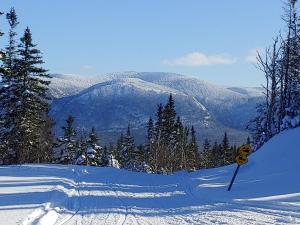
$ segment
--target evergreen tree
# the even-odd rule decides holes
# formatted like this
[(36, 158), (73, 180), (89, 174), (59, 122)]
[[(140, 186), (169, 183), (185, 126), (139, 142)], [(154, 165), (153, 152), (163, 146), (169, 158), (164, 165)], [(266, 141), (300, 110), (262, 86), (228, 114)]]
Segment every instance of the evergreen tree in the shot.
[(120, 157), (119, 162), (122, 168), (128, 169), (130, 170), (134, 170), (134, 164), (137, 159), (137, 155), (136, 155), (134, 139), (132, 135), (131, 134), (130, 126), (128, 125), (127, 131), (125, 136), (122, 139), (120, 144), (121, 146)]
[(9, 42), (5, 49), (5, 53), (1, 50), (1, 61), (3, 62), (1, 66), (0, 104), (0, 143), (0, 150), (2, 153), (2, 162), (6, 164), (17, 163), (17, 156), (16, 147), (14, 143), (15, 137), (14, 138), (16, 123), (16, 118), (18, 114), (17, 107), (18, 96), (16, 96), (17, 94), (16, 80), (18, 75), (17, 62), (17, 55), (16, 28), (18, 24), (17, 16), (13, 7), (6, 16), (9, 26), (9, 35), (8, 40)]
[[(88, 142), (87, 137), (85, 132), (81, 131), (80, 137), (78, 140), (74, 140), (75, 144), (75, 150), (73, 151), (76, 151), (74, 158), (74, 162), (77, 165), (90, 165), (88, 159), (87, 151), (88, 149)], [(72, 163), (74, 163), (73, 162), (69, 162)], [(72, 145), (67, 145), (70, 146)]]
[(14, 139), (17, 155), (17, 160), (19, 163), (32, 162), (40, 162), (45, 160), (40, 158), (43, 154), (39, 148), (41, 140), (45, 140), (41, 136), (46, 123), (49, 118), (48, 114), (49, 110), (49, 104), (48, 87), (50, 83), (49, 79), (50, 77), (42, 67), (43, 61), (40, 52), (33, 43), (30, 29), (27, 27), (21, 40), (21, 43), (18, 47), (18, 53), (19, 57), (16, 64), (17, 65), (18, 75), (15, 82), (18, 99), (17, 103), (18, 113), (16, 119), (16, 125), (14, 128)]
[(113, 148), (110, 152), (110, 148), (109, 150), (106, 145), (105, 145), (103, 149), (103, 151), (101, 157), (101, 166), (105, 167), (108, 166), (109, 166), (110, 159), (111, 157), (111, 153), (113, 150)]
[(175, 105), (174, 100), (172, 94), (170, 94), (169, 97), (168, 101), (163, 110), (162, 117), (162, 138), (164, 145), (165, 149), (164, 156), (167, 163), (166, 172), (171, 174), (173, 173), (175, 168), (174, 161), (175, 154), (176, 138), (176, 117)]
[(117, 159), (117, 148), (114, 147), (112, 143), (110, 143), (108, 149), (108, 153), (107, 157), (108, 161), (108, 165), (107, 166), (118, 168), (120, 168), (120, 165)]
[(102, 158), (103, 160), (103, 155), (102, 148), (99, 143), (99, 139), (97, 134), (95, 128), (92, 128), (91, 132), (89, 135), (87, 153), (87, 159), (88, 165), (97, 166), (101, 166), (103, 165)]
[(153, 119), (150, 117), (147, 124), (147, 135), (146, 140), (147, 140), (143, 157), (143, 161), (149, 166), (151, 171), (155, 171), (155, 167), (157, 154), (157, 148), (155, 148), (155, 131)]
[(166, 149), (164, 141), (163, 143), (163, 138), (162, 134), (163, 130), (163, 108), (162, 104), (159, 104), (157, 108), (156, 116), (157, 118), (154, 129), (154, 135), (153, 152), (151, 153), (152, 157), (151, 167), (153, 171), (153, 172), (157, 173), (159, 172), (163, 172), (164, 167), (166, 164)]
[(203, 150), (201, 156), (202, 154), (201, 160), (202, 158), (201, 163), (201, 167), (205, 168), (209, 168), (213, 167), (212, 156), (211, 144), (210, 143), (208, 139), (206, 137), (203, 144)]
[[(66, 164), (73, 164), (78, 152), (77, 149), (78, 143), (76, 140), (76, 131), (74, 127), (74, 117), (71, 115), (69, 115), (66, 121), (66, 125), (62, 127), (62, 129), (64, 133), (63, 137), (59, 138), (58, 143), (59, 141), (58, 148), (59, 152), (57, 157), (59, 162)], [(80, 153), (84, 154), (84, 151)], [(85, 156), (84, 156), (84, 160), (86, 160)]]
[(181, 121), (179, 116), (178, 115), (177, 120), (175, 125), (176, 127), (176, 142), (173, 159), (171, 160), (173, 160), (172, 165), (173, 163), (173, 171), (182, 170), (188, 170), (188, 144), (188, 129), (184, 127)]
[[(190, 141), (188, 148), (187, 158), (188, 164), (187, 162), (188, 167), (188, 171), (193, 171), (199, 168), (199, 157), (198, 146), (196, 136), (196, 132), (194, 128), (192, 125), (190, 135), (191, 136)], [(187, 134), (188, 136), (188, 133)]]

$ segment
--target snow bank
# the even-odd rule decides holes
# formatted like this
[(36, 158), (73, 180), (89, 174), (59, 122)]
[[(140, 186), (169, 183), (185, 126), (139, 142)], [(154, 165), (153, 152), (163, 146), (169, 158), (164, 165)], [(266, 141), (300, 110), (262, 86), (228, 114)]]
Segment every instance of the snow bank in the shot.
[(257, 201), (282, 200), (295, 200), (296, 197), (300, 202), (300, 179), (299, 175), (300, 167), (300, 128), (296, 128), (284, 132), (274, 137), (259, 150), (250, 156), (248, 164), (241, 166), (231, 192), (227, 192), (227, 187), (236, 168), (236, 165), (213, 169), (194, 172), (192, 180), (195, 190), (199, 197), (203, 196), (209, 201), (213, 200), (218, 201), (228, 201), (229, 199), (241, 201)]

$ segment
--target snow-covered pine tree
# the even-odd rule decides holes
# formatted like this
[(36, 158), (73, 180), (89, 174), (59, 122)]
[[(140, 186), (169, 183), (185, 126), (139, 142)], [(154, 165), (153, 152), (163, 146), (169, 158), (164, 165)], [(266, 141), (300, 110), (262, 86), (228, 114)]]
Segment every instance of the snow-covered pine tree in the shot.
[(58, 153), (56, 157), (60, 163), (67, 164), (71, 164), (75, 163), (75, 161), (77, 154), (77, 147), (78, 145), (76, 139), (76, 131), (74, 127), (74, 117), (71, 115), (69, 115), (66, 121), (66, 125), (62, 127), (63, 132), (63, 136), (58, 139)]
[(75, 144), (76, 148), (76, 151), (74, 159), (74, 163), (77, 165), (89, 165), (87, 154), (87, 150), (89, 145), (88, 143), (88, 139), (85, 132), (81, 131), (80, 138), (76, 140)]
[(40, 143), (41, 140), (46, 141), (41, 136), (47, 120), (48, 120), (49, 104), (48, 87), (50, 83), (49, 78), (51, 78), (47, 73), (47, 71), (40, 66), (44, 63), (43, 62), (40, 51), (36, 47), (36, 46), (32, 41), (32, 35), (30, 29), (26, 28), (20, 44), (18, 47), (18, 57), (16, 65), (17, 65), (18, 75), (15, 82), (18, 99), (17, 104), (18, 112), (16, 120), (17, 120), (16, 126), (14, 128), (14, 141), (16, 144), (17, 159), (18, 163), (33, 162), (41, 162), (45, 161), (44, 154), (39, 147), (42, 143)]
[(118, 168), (120, 168), (120, 164), (116, 158), (117, 152), (116, 154), (116, 149), (118, 149), (114, 147), (112, 143), (110, 143), (108, 149), (107, 157), (108, 161), (108, 165), (107, 166)]
[(123, 168), (134, 171), (141, 171), (143, 166), (142, 167), (142, 163), (140, 160), (140, 153), (136, 147), (135, 144), (133, 136), (131, 135), (131, 131), (130, 126), (129, 124), (127, 130), (126, 134), (123, 139), (123, 148), (120, 155), (120, 162)]
[[(18, 113), (17, 108), (17, 104), (18, 98), (16, 95), (16, 79), (18, 75), (18, 72), (16, 64), (17, 55), (16, 28), (18, 24), (17, 16), (14, 8), (11, 8), (10, 12), (5, 15), (9, 25), (8, 44), (5, 49), (6, 50), (1, 50), (1, 59), (2, 63), (1, 68), (0, 102), (0, 144), (1, 157), (0, 161), (5, 164), (17, 163), (17, 154), (16, 149), (14, 143), (14, 139), (16, 123), (16, 118)], [(0, 32), (2, 37), (3, 32)]]
[(102, 158), (103, 156), (102, 148), (100, 145), (98, 136), (96, 131), (93, 127), (89, 135), (87, 153), (87, 161), (88, 165), (97, 166), (103, 166)]
[(167, 173), (172, 174), (174, 171), (174, 159), (175, 155), (176, 137), (176, 117), (177, 117), (175, 109), (175, 105), (174, 100), (172, 94), (170, 94), (168, 100), (168, 101), (163, 110), (162, 117), (162, 138), (163, 142), (166, 147), (165, 152), (166, 164), (166, 168), (165, 168)]

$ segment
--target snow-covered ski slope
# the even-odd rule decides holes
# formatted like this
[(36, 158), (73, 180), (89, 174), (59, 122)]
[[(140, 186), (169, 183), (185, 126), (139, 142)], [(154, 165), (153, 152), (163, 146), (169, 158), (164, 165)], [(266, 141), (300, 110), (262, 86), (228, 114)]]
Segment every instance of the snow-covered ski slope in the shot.
[(227, 191), (228, 184), (235, 169), (235, 165), (189, 173), (181, 172), (171, 176), (137, 173), (111, 168), (97, 168), (74, 166), (50, 165), (32, 165), (0, 167), (0, 225), (7, 225), (17, 224), (24, 225), (71, 225), (75, 224), (92, 225), (106, 224), (110, 225), (133, 224), (147, 225), (152, 224), (162, 225), (169, 224), (235, 224), (300, 224), (300, 128), (287, 131), (275, 137), (265, 145), (262, 149), (250, 156), (249, 163), (241, 168), (231, 192)]

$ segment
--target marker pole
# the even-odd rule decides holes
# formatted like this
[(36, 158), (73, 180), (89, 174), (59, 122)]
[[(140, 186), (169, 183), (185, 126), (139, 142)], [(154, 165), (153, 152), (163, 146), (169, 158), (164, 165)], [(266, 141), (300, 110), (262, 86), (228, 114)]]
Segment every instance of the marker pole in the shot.
[(235, 179), (240, 167), (240, 165), (238, 165), (233, 176), (229, 186), (228, 189), (228, 191), (230, 191)]

